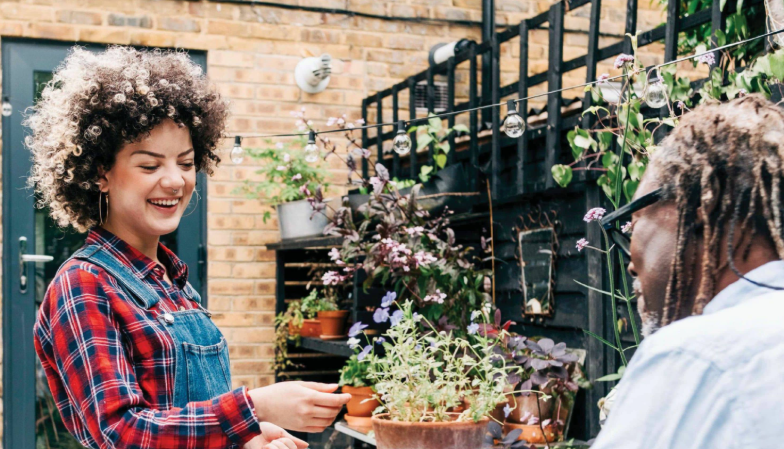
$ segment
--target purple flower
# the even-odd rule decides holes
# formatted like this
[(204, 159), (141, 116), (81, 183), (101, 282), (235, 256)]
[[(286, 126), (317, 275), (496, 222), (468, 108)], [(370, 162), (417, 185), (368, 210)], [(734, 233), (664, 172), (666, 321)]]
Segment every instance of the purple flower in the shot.
[(309, 190), (306, 185), (302, 185), (299, 189), (300, 193), (301, 193), (306, 196), (311, 196), (311, 192)]
[(632, 228), (632, 226), (631, 222), (627, 222), (621, 227), (621, 231), (624, 233), (630, 233)]
[(633, 63), (634, 61), (634, 57), (630, 55), (626, 54), (620, 54), (616, 59), (614, 65), (615, 69), (621, 69), (624, 65)]
[(506, 418), (510, 415), (512, 410), (511, 409), (508, 403), (504, 406), (503, 410), (505, 419)]
[(584, 217), (584, 222), (590, 222), (595, 220), (599, 220), (603, 217), (606, 212), (605, 208), (597, 207), (598, 208), (593, 208), (588, 211)]
[(375, 343), (378, 344), (382, 344), (386, 341), (384, 337), (378, 337), (375, 339)]
[(390, 316), (389, 315), (389, 310), (386, 306), (382, 308), (377, 308), (374, 313), (373, 318), (376, 323), (382, 323), (387, 322)]
[(391, 316), (390, 318), (390, 322), (392, 327), (396, 326), (402, 321), (404, 313), (400, 310), (396, 310)]
[(715, 56), (713, 52), (708, 52), (710, 53), (705, 53), (698, 56), (697, 59), (699, 63), (701, 63), (705, 64), (709, 66), (713, 66), (715, 63)]
[(381, 307), (388, 307), (392, 305), (392, 304), (395, 300), (397, 296), (396, 292), (392, 291), (388, 291), (382, 298), (381, 303)]
[(364, 329), (368, 327), (368, 325), (364, 325), (363, 323), (358, 321), (351, 326), (348, 333), (349, 337), (355, 337)]
[(362, 361), (365, 357), (369, 355), (372, 350), (372, 346), (368, 345), (363, 348), (363, 349), (357, 356), (357, 361)]
[(685, 103), (682, 101), (677, 101), (676, 103), (676, 107), (682, 110), (686, 108)]
[(578, 251), (580, 251), (588, 245), (589, 243), (585, 238), (581, 238), (581, 239), (577, 241), (576, 247)]
[(470, 334), (476, 334), (479, 329), (479, 324), (475, 323), (471, 323), (468, 327), (467, 325), (467, 332)]

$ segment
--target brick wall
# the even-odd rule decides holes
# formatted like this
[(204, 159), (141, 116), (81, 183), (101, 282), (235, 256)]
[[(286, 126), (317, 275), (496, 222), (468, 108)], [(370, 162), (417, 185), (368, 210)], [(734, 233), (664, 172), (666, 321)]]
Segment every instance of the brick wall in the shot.
[[(427, 67), (427, 50), (434, 44), (468, 37), (480, 42), (481, 0), (406, 0), (382, 2), (371, 0), (291, 0), (284, 3), (343, 9), (379, 15), (472, 21), (478, 24), (418, 23), (267, 7), (198, 1), (132, 0), (21, 0), (0, 2), (0, 36), (114, 44), (188, 48), (208, 51), (208, 73), (219, 91), (232, 100), (232, 116), (229, 123), (229, 132), (268, 133), (293, 131), (294, 123), (288, 112), (306, 106), (308, 117), (321, 127), (329, 117), (346, 113), (352, 120), (359, 117), (361, 99)], [(260, 387), (274, 381), (269, 365), (273, 357), (274, 281), (274, 253), (264, 246), (278, 239), (276, 220), (264, 224), (261, 218), (265, 206), (232, 193), (242, 180), (256, 177), (251, 161), (235, 166), (227, 158), (210, 181), (208, 194), (209, 298), (214, 320), (225, 334), (230, 346), (234, 384)], [(293, 82), (293, 69), (306, 50), (315, 55), (329, 53), (333, 58), (333, 75), (327, 91), (313, 95), (302, 93)], [(546, 10), (552, 2), (546, 0), (496, 0), (498, 26), (513, 24)], [(588, 21), (589, 7), (568, 13), (567, 29), (579, 31), (566, 33), (565, 59), (585, 50)], [(626, 4), (621, 0), (605, 0), (602, 21), (602, 32), (622, 35)], [(546, 70), (547, 36), (544, 30), (531, 33), (531, 73)], [(517, 80), (517, 41), (504, 45), (501, 63), (504, 84)], [(664, 20), (658, 6), (640, 2), (639, 29), (649, 29)], [(564, 77), (564, 86), (584, 82), (584, 72), (576, 71)], [(661, 59), (661, 51), (646, 52), (647, 64)], [(246, 139), (244, 146), (261, 145), (259, 140)], [(345, 179), (336, 170), (333, 182)], [(400, 105), (407, 105), (406, 97), (401, 97)], [(603, 45), (617, 38), (604, 38)], [(609, 71), (607, 62), (599, 71)]]

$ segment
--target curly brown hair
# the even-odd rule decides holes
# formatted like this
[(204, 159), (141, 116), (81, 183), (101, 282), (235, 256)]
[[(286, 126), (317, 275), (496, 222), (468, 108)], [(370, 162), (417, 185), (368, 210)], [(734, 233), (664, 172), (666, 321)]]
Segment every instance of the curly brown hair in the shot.
[(82, 233), (97, 224), (99, 216), (99, 191), (97, 182), (100, 169), (109, 170), (113, 166), (117, 153), (124, 144), (140, 140), (147, 136), (153, 128), (164, 120), (171, 119), (181, 127), (187, 125), (192, 137), (196, 169), (211, 174), (213, 165), (221, 161), (215, 150), (223, 136), (228, 112), (228, 104), (210, 85), (202, 70), (183, 51), (139, 50), (129, 47), (113, 46), (101, 53), (94, 53), (79, 47), (74, 47), (43, 90), (41, 97), (23, 123), (33, 131), (24, 141), (34, 157), (29, 183), (39, 195), (37, 207), (49, 207), (52, 218), (61, 227), (72, 226)]
[[(752, 237), (758, 235), (769, 239), (779, 258), (784, 260), (784, 234), (781, 227), (784, 207), (784, 110), (761, 96), (751, 95), (722, 104), (705, 104), (687, 114), (651, 157), (650, 163), (656, 170), (663, 192), (663, 199), (674, 201), (679, 214), (677, 247), (672, 262), (661, 325), (665, 325), (678, 319), (687, 294), (698, 268), (702, 274), (697, 296), (691, 306), (691, 314), (701, 314), (704, 306), (715, 296), (716, 273), (728, 266), (741, 278), (732, 260), (739, 249), (744, 259), (748, 256)], [(701, 267), (683, 267), (687, 248), (697, 249), (692, 243), (697, 232), (701, 232), (705, 241)], [(728, 261), (719, 266), (720, 250), (728, 253)], [(724, 235), (728, 237), (727, 247), (721, 244)], [(705, 220), (697, 220), (701, 214)]]

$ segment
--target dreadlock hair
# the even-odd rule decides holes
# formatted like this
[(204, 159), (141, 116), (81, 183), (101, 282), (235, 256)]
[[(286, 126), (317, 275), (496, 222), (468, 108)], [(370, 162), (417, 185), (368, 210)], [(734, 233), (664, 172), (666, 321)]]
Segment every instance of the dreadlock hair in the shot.
[[(679, 214), (676, 250), (672, 261), (661, 324), (666, 325), (678, 319), (688, 292), (698, 268), (702, 275), (696, 298), (691, 306), (691, 314), (701, 314), (704, 307), (714, 296), (717, 273), (728, 265), (741, 278), (732, 261), (742, 241), (747, 241), (742, 254), (743, 260), (748, 257), (751, 240), (758, 235), (765, 236), (772, 241), (779, 259), (784, 259), (784, 236), (782, 232), (783, 199), (781, 189), (784, 173), (784, 110), (761, 96), (750, 95), (721, 104), (705, 104), (684, 116), (677, 127), (663, 140), (660, 148), (651, 155), (650, 166), (656, 168), (663, 191), (661, 199), (674, 201)], [(683, 267), (687, 249), (692, 248), (696, 255), (696, 246), (689, 244), (700, 227), (703, 233), (704, 243), (701, 266)], [(727, 250), (728, 262), (718, 264), (721, 249)], [(729, 241), (726, 247), (720, 243), (725, 233)], [(735, 235), (742, 236), (737, 244), (732, 243)]]

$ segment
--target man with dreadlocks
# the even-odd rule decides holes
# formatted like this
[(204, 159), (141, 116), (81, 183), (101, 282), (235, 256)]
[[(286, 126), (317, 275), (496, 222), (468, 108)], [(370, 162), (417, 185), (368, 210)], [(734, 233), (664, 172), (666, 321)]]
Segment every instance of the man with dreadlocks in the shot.
[(761, 97), (748, 96), (722, 104), (703, 105), (687, 115), (654, 152), (634, 200), (648, 199), (632, 213), (631, 263), (628, 268), (634, 278), (639, 310), (648, 336), (635, 353), (620, 383), (609, 418), (592, 449), (623, 448), (784, 448), (784, 250), (784, 235), (782, 231), (784, 171), (784, 110)]

